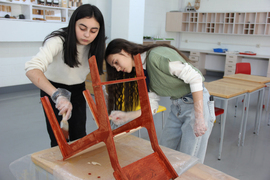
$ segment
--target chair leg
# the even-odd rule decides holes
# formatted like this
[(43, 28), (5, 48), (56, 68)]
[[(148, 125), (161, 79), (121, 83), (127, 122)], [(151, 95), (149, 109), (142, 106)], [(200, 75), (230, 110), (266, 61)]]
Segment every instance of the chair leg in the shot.
[[(269, 118), (268, 121), (267, 125), (268, 124), (269, 127), (270, 125), (270, 113), (268, 113), (269, 109), (268, 111), (269, 106), (270, 94), (270, 87), (269, 83), (265, 89), (267, 88), (268, 90), (268, 94), (265, 100), (268, 102), (266, 102), (266, 106), (265, 110), (266, 118)], [(266, 92), (265, 93), (266, 95)]]
[(238, 104), (238, 98), (236, 98), (235, 110), (235, 114), (234, 117), (236, 117)]
[(162, 113), (162, 130), (164, 127), (164, 110)]

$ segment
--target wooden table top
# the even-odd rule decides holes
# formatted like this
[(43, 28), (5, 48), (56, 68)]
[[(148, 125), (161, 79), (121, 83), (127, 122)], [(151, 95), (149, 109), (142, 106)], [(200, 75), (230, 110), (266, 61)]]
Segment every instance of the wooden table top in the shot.
[(232, 86), (236, 88), (243, 89), (247, 90), (247, 92), (252, 92), (259, 89), (263, 88), (265, 85), (261, 83), (256, 82), (246, 81), (236, 79), (228, 78), (224, 78), (222, 79), (221, 79), (214, 81), (209, 82), (209, 83), (219, 85), (217, 86), (223, 85), (231, 87)]
[(241, 94), (247, 93), (249, 91), (246, 89), (236, 87), (232, 84), (221, 84), (223, 83), (218, 84), (206, 82), (204, 82), (204, 84), (206, 88), (209, 92), (209, 94), (215, 96), (225, 98), (229, 98), (240, 95)]
[(224, 78), (231, 78), (241, 80), (255, 82), (263, 83), (264, 84), (270, 82), (270, 77), (257, 76), (253, 75), (241, 74), (234, 74), (230, 75), (224, 76)]
[[(31, 159), (35, 164), (51, 174), (59, 176), (59, 177), (67, 175), (76, 179), (114, 179), (113, 174), (113, 170), (110, 162), (108, 153), (104, 143), (100, 143), (89, 148), (84, 152), (64, 161), (60, 151), (58, 147), (48, 149), (32, 154)], [(198, 163), (197, 158), (185, 154), (165, 147), (160, 147), (178, 174), (182, 174), (177, 179), (187, 180), (195, 176), (197, 180), (208, 180), (206, 179), (217, 180), (223, 179), (230, 180), (234, 180), (236, 179), (224, 173), (205, 165)], [(124, 135), (115, 140), (115, 142), (120, 166), (123, 167), (144, 157), (152, 153), (151, 143), (149, 141), (130, 135)], [(94, 166), (93, 162), (100, 163)]]

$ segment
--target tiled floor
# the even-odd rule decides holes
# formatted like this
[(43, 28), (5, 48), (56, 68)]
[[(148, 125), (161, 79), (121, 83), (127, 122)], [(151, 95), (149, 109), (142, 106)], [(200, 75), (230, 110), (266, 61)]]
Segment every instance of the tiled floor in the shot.
[[(228, 111), (222, 155), (221, 160), (217, 160), (218, 154), (220, 131), (220, 124), (215, 123), (209, 140), (207, 153), (206, 155), (205, 164), (242, 180), (270, 180), (270, 126), (267, 126), (266, 115), (264, 111), (259, 135), (253, 134), (253, 130), (255, 114), (256, 97), (252, 97), (251, 101), (252, 103), (249, 113), (245, 147), (237, 147), (238, 134), (240, 123), (239, 119), (240, 115), (241, 103), (239, 105), (239, 110), (235, 119), (234, 114), (234, 101), (230, 102)], [(32, 153), (49, 148), (49, 138), (46, 131), (44, 117), (39, 97), (39, 90), (30, 90), (14, 93), (10, 93), (0, 94), (0, 140), (1, 144), (0, 149), (0, 180), (11, 180), (15, 179), (9, 169), (9, 164), (19, 158)], [(160, 136), (161, 128), (161, 112), (154, 116), (158, 138)], [(169, 113), (170, 103), (169, 98), (161, 97), (160, 104), (168, 108), (165, 112), (165, 120)], [(96, 126), (91, 117), (90, 111), (88, 111), (87, 132), (91, 132)], [(141, 132), (142, 138), (149, 139), (146, 131), (143, 128)], [(206, 77), (207, 82), (217, 79), (214, 77)]]

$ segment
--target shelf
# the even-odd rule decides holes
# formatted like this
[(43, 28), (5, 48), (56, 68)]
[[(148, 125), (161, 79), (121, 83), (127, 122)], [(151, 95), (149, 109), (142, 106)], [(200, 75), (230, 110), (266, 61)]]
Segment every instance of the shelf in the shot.
[[(166, 17), (166, 31), (170, 31), (170, 27), (176, 25), (176, 20), (179, 27), (173, 29), (173, 32), (183, 32), (206, 33), (224, 34), (237, 35), (258, 35), (262, 36), (266, 35), (266, 36), (270, 35), (270, 12), (173, 12), (175, 15), (171, 15), (171, 19)], [(180, 17), (181, 13), (181, 18), (176, 19), (176, 15)], [(167, 16), (172, 13), (168, 11)], [(171, 23), (167, 23), (168, 20)], [(174, 18), (174, 21), (171, 20)]]
[(265, 35), (270, 35), (270, 24), (267, 24), (266, 29)]
[(243, 34), (244, 30), (244, 24), (235, 24), (234, 33), (235, 34)]
[(216, 23), (224, 23), (224, 13), (217, 13), (216, 16)]
[[(1, 32), (2, 36), (0, 36), (0, 42), (42, 42), (47, 35), (54, 31), (64, 27), (68, 26), (68, 21), (75, 9), (60, 7), (48, 6), (40, 5), (33, 3), (29, 0), (24, 1), (15, 1), (11, 2), (0, 0), (0, 7), (3, 7), (0, 11)], [(15, 18), (3, 18), (7, 13), (11, 17), (15, 16)], [(22, 19), (17, 18), (22, 14), (26, 18)]]
[(245, 23), (255, 23), (255, 19), (256, 13), (246, 13), (246, 18)]
[(199, 23), (206, 22), (206, 13), (199, 13)]
[(215, 13), (208, 13), (207, 16), (207, 22), (215, 22)]
[(224, 32), (223, 29), (224, 29), (224, 25), (222, 24), (218, 24), (217, 26), (216, 24), (215, 33), (223, 33)]
[(235, 17), (235, 23), (244, 23), (245, 17), (245, 13), (234, 13), (236, 14)]
[[(25, 2), (17, 1), (19, 2), (12, 2), (0, 0), (0, 5), (2, 9), (0, 7), (0, 19), (3, 20), (10, 21), (17, 20), (29, 22), (30, 21), (42, 21), (40, 20), (47, 22), (47, 21), (52, 22), (54, 21), (58, 23), (67, 23), (73, 12), (74, 12), (75, 8), (70, 8), (51, 6), (42, 5), (36, 4), (36, 1), (30, 2), (30, 0), (26, 0)], [(24, 15), (24, 19), (20, 19), (17, 17), (21, 14)], [(55, 12), (53, 13), (49, 13), (52, 14), (58, 14), (56, 15), (52, 15), (48, 16), (49, 11), (50, 12)], [(12, 18), (5, 18), (5, 14), (6, 16), (7, 14)], [(39, 20), (34, 20), (37, 19)]]

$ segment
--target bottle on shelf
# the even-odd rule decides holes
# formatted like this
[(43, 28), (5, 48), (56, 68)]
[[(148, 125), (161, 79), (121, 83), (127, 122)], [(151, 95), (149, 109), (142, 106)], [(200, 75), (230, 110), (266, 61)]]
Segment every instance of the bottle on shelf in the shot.
[(59, 7), (59, 0), (53, 0), (53, 6), (58, 7)]
[(38, 4), (41, 5), (45, 5), (45, 1), (43, 0), (38, 0)]
[(46, 0), (46, 4), (47, 6), (51, 6), (52, 4), (52, 0)]

